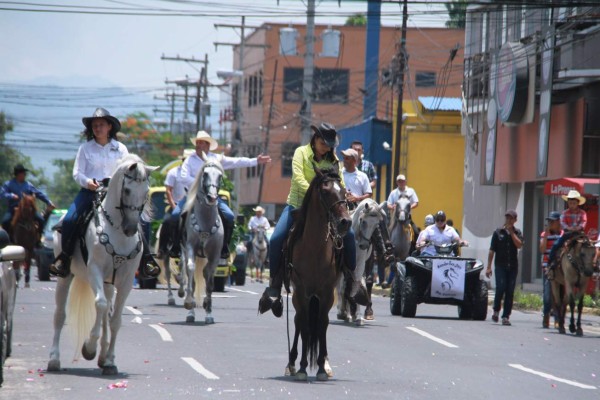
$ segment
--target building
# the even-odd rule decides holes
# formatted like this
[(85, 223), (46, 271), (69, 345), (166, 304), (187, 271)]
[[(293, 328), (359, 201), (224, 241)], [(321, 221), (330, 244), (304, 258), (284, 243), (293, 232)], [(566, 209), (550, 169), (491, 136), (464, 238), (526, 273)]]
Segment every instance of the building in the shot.
[[(239, 205), (255, 205), (260, 201), (271, 218), (276, 217), (286, 201), (291, 175), (291, 158), (296, 147), (301, 143), (300, 120), (299, 114), (302, 106), (302, 87), (305, 26), (268, 23), (253, 31), (244, 40), (243, 60), (240, 60), (240, 46), (234, 48), (234, 69), (239, 70), (242, 64), (243, 76), (240, 80), (241, 91), (234, 87), (232, 92), (242, 94), (233, 98), (233, 109), (240, 105), (242, 120), (241, 127), (234, 121), (233, 131), (239, 130), (239, 155), (255, 156), (265, 149), (274, 161), (265, 168), (261, 189), (259, 168), (242, 171), (238, 187)], [(334, 124), (338, 129), (363, 123), (363, 98), (372, 88), (364, 88), (365, 60), (365, 27), (316, 25), (315, 30), (315, 82), (312, 107), (312, 123), (317, 124), (324, 121)], [(462, 45), (465, 30), (440, 28), (408, 28), (406, 49), (409, 54), (409, 67), (406, 79), (405, 99), (415, 99), (419, 96), (459, 97), (462, 78)], [(400, 37), (400, 29), (393, 27), (380, 27), (379, 62), (380, 78), (377, 82), (377, 94), (376, 120), (391, 121), (393, 116), (392, 108), (395, 94), (390, 87), (394, 77), (394, 59)], [(456, 56), (449, 62), (453, 48)], [(372, 155), (366, 152), (367, 159)]]
[(568, 1), (555, 1), (545, 6), (490, 1), (468, 7), (465, 35), (465, 67), (463, 89), (463, 131), (466, 137), (465, 158), (463, 237), (471, 242), (471, 247), (462, 253), (486, 260), (492, 231), (503, 224), (505, 209), (516, 209), (519, 215), (517, 226), (523, 229), (525, 242), (521, 255), (520, 281), (525, 288), (538, 287), (541, 283), (540, 255), (538, 250), (539, 234), (543, 230), (544, 218), (550, 210), (564, 210), (564, 203), (559, 195), (575, 187), (588, 196), (586, 206), (589, 216), (588, 228), (597, 232), (598, 179), (600, 167), (600, 100), (597, 95), (600, 86), (600, 7), (570, 7)]

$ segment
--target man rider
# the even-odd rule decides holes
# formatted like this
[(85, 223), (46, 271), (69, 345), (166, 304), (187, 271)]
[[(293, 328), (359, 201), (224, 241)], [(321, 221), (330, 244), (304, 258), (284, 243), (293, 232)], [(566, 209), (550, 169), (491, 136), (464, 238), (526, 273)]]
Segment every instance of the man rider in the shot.
[[(18, 207), (19, 202), (23, 194), (31, 194), (46, 204), (48, 211), (52, 211), (55, 207), (46, 194), (37, 189), (36, 187), (26, 180), (26, 173), (30, 171), (21, 164), (17, 164), (13, 169), (14, 178), (5, 182), (0, 192), (2, 197), (7, 200), (8, 206), (7, 210), (2, 220), (2, 227), (6, 232), (10, 232), (10, 227), (11, 221), (14, 215), (15, 208)], [(37, 212), (34, 217), (37, 222), (40, 229), (42, 228), (45, 222), (43, 217)]]
[(435, 256), (437, 253), (434, 245), (446, 245), (454, 243), (467, 244), (467, 241), (462, 241), (454, 228), (446, 224), (446, 215), (444, 211), (438, 211), (434, 216), (435, 225), (430, 225), (422, 231), (419, 237), (417, 245), (417, 249), (421, 249), (421, 255)]
[[(218, 142), (206, 132), (202, 130), (197, 132), (197, 137), (190, 139), (196, 150), (196, 152), (187, 158), (182, 165), (181, 175), (181, 179), (185, 187), (189, 190), (193, 183), (198, 173), (204, 164), (204, 162), (200, 157), (204, 151), (207, 159), (218, 159), (219, 156), (211, 151), (216, 150), (218, 146)], [(234, 214), (224, 200), (218, 197), (218, 209), (222, 220), (224, 231), (224, 236), (223, 245), (221, 253), (221, 259), (226, 259), (230, 256), (229, 249), (229, 245), (234, 229)], [(224, 170), (239, 168), (254, 167), (258, 165), (269, 163), (272, 160), (270, 156), (262, 154), (254, 158), (222, 156), (221, 163)], [(171, 221), (177, 224), (187, 197), (186, 195), (177, 205), (171, 215)], [(174, 239), (174, 244), (171, 250), (171, 257), (178, 257), (180, 250), (180, 229), (178, 229)]]

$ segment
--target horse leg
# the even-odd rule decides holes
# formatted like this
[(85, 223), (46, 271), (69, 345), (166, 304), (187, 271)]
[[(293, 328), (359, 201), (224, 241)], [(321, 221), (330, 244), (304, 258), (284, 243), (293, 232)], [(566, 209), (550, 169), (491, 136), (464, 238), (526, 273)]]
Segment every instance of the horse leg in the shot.
[[(108, 329), (109, 327), (109, 315), (108, 311), (104, 316), (102, 320), (102, 335), (100, 341), (100, 352), (98, 358), (98, 364), (99, 368), (103, 368), (105, 363), (106, 356), (109, 343)], [(104, 289), (108, 302), (108, 310), (110, 310), (112, 301), (114, 294), (114, 286), (110, 284), (105, 284)]]
[[(131, 286), (129, 282), (131, 282), (135, 273), (135, 269), (132, 269), (125, 274), (125, 279), (118, 282), (117, 293), (114, 303), (112, 314), (110, 318), (110, 340), (104, 363), (102, 367), (102, 375), (115, 375), (119, 373), (117, 367), (114, 363), (115, 357), (115, 346), (118, 332), (122, 324), (122, 314), (125, 304), (125, 302), (131, 290)], [(139, 261), (132, 264), (138, 265)]]
[(203, 274), (205, 282), (205, 296), (203, 302), (203, 307), (206, 313), (205, 320), (205, 324), (214, 324), (214, 319), (212, 316), (212, 293), (214, 289), (214, 273), (217, 267), (211, 263), (207, 263), (203, 270)]
[(27, 258), (28, 259), (24, 260), (23, 267), (25, 280), (24, 278), (24, 287), (26, 288), (30, 288), (30, 276), (31, 258), (29, 252), (27, 252)]
[(298, 328), (298, 324), (295, 320), (299, 317), (297, 315), (294, 319), (295, 323), (295, 328), (293, 344), (289, 354), (289, 359), (288, 364), (285, 370), (285, 376), (295, 376), (297, 372), (295, 367), (295, 363), (298, 355), (298, 349), (297, 349), (300, 332)]
[[(186, 245), (185, 249), (186, 255), (186, 266), (187, 281), (185, 287), (185, 291), (184, 308), (188, 310), (193, 310), (196, 306), (196, 302), (194, 296), (194, 284), (195, 262), (195, 256), (193, 248), (189, 245)], [(194, 320), (189, 321), (189, 315), (185, 322), (194, 322)]]
[(347, 321), (348, 319), (346, 310), (347, 306), (345, 295), (344, 296), (345, 290), (345, 279), (339, 279), (337, 286), (337, 294), (338, 298), (337, 305), (338, 312), (337, 315), (337, 319), (340, 320)]
[(70, 275), (65, 278), (58, 278), (56, 287), (55, 300), (56, 307), (54, 315), (54, 333), (53, 342), (50, 353), (50, 359), (47, 367), (47, 371), (60, 371), (61, 367), (60, 362), (60, 352), (59, 347), (61, 331), (64, 326), (66, 318), (66, 306), (70, 285), (74, 276)]
[(82, 355), (87, 360), (93, 360), (96, 355), (97, 345), (100, 338), (102, 320), (108, 311), (108, 302), (104, 292), (104, 288), (103, 277), (98, 266), (94, 264), (88, 265), (89, 283), (94, 293), (95, 299), (96, 317), (88, 338), (84, 342), (82, 348)]
[[(327, 381), (333, 372), (331, 371), (327, 371), (326, 367), (327, 357), (327, 348), (326, 335), (328, 327), (329, 322), (328, 311), (329, 308), (325, 301), (321, 301), (319, 318), (320, 318), (318, 330), (319, 350), (317, 361), (318, 369), (316, 377), (317, 381)], [(333, 304), (333, 298), (330, 303)]]
[(571, 292), (568, 298), (569, 300), (570, 320), (569, 329), (570, 333), (575, 333), (576, 331), (574, 314), (575, 310), (575, 296), (573, 292)]
[(186, 266), (187, 264), (185, 255), (182, 252), (179, 263), (180, 279), (178, 291), (178, 297), (182, 299), (185, 295), (185, 287), (187, 283), (188, 278), (187, 274), (187, 270)]

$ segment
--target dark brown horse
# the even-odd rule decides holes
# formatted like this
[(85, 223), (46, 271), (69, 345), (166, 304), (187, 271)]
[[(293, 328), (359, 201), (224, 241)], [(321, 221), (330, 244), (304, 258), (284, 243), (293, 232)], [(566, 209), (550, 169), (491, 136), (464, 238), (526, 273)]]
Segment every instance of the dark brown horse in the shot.
[[(329, 322), (328, 314), (334, 303), (334, 289), (341, 274), (341, 266), (337, 258), (342, 246), (342, 239), (352, 225), (345, 200), (345, 190), (341, 185), (339, 171), (316, 169), (316, 176), (310, 184), (289, 240), (291, 246), (291, 259), (288, 264), (293, 295), (292, 300), (296, 313), (294, 320), (295, 324), (295, 332), (293, 345), (289, 355), (289, 362), (285, 372), (295, 376), (297, 380), (308, 380), (307, 369), (309, 357), (311, 369), (318, 365), (317, 380), (327, 380), (329, 376), (326, 371), (327, 346), (326, 335)], [(295, 371), (295, 362), (298, 355), (298, 340), (300, 335), (302, 339), (302, 353), (299, 371)]]
[[(583, 336), (583, 331), (581, 325), (581, 316), (583, 305), (583, 298), (590, 278), (593, 272), (593, 259), (595, 252), (595, 248), (587, 236), (583, 234), (567, 242), (565, 250), (560, 257), (560, 262), (555, 272), (555, 277), (552, 284), (553, 303), (559, 325), (559, 333), (566, 333), (564, 325), (567, 304), (570, 306), (571, 316), (569, 328), (571, 333), (576, 333), (577, 336)], [(575, 302), (577, 306), (578, 315), (576, 325), (574, 316)]]
[(40, 238), (40, 228), (35, 218), (37, 211), (34, 195), (22, 194), (18, 207), (16, 207), (11, 223), (11, 230), (12, 242), (16, 245), (22, 246), (26, 252), (26, 257), (24, 261), (20, 263), (15, 263), (16, 271), (20, 269), (22, 263), (25, 277), (25, 287), (30, 287), (30, 267), (31, 261), (34, 256), (34, 249)]

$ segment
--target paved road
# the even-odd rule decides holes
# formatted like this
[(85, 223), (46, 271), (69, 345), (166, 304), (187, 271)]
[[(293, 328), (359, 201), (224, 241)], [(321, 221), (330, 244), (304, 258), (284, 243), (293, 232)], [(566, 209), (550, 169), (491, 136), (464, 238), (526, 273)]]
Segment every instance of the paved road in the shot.
[[(18, 289), (13, 356), (5, 364), (5, 385), (0, 390), (0, 399), (142, 399), (149, 400), (193, 396), (197, 398), (324, 399), (357, 398), (404, 399), (555, 399), (563, 398), (600, 399), (600, 318), (586, 315), (583, 339), (541, 328), (541, 318), (538, 313), (513, 312), (511, 328), (490, 322), (458, 321), (455, 307), (420, 305), (415, 319), (390, 316), (388, 298), (379, 297), (374, 300), (376, 320), (359, 327), (336, 321), (334, 311), (329, 315), (332, 321), (328, 333), (329, 354), (336, 377), (325, 383), (315, 382), (313, 374), (309, 383), (296, 382), (283, 374), (287, 359), (286, 321), (268, 315), (256, 316), (257, 302), (263, 286), (255, 283), (229, 288), (214, 299), (215, 325), (205, 326), (201, 321), (191, 325), (184, 322), (186, 313), (179, 298), (177, 307), (166, 306), (166, 290), (134, 290), (129, 298), (117, 344), (116, 361), (120, 374), (112, 377), (103, 377), (93, 361), (73, 360), (74, 349), (68, 337), (63, 336), (62, 360), (63, 372), (50, 374), (45, 371), (51, 342), (53, 303), (55, 282), (33, 282), (31, 289)], [(198, 320), (203, 321), (203, 310), (197, 310)], [(110, 388), (125, 384), (126, 388)]]

